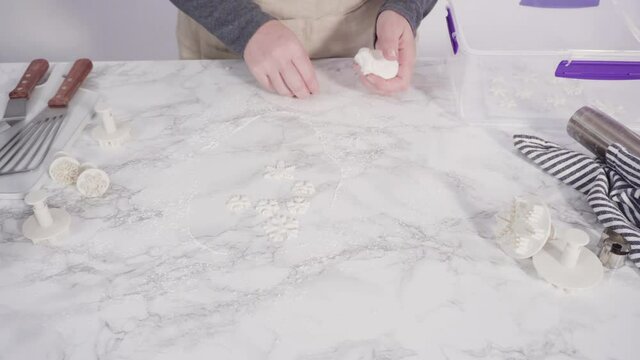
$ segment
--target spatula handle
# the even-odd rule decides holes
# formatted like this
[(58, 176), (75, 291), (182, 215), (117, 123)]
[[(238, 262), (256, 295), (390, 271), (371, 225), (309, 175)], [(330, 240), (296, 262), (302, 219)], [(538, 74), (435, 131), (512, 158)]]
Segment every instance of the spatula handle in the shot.
[(91, 60), (84, 58), (82, 59), (76, 60), (73, 66), (67, 75), (65, 79), (54, 96), (48, 103), (48, 106), (52, 108), (63, 108), (67, 106), (82, 83), (91, 71), (93, 66)]
[(48, 61), (44, 59), (36, 59), (31, 62), (14, 90), (9, 93), (10, 99), (28, 99), (31, 93), (39, 81), (46, 73), (49, 67)]

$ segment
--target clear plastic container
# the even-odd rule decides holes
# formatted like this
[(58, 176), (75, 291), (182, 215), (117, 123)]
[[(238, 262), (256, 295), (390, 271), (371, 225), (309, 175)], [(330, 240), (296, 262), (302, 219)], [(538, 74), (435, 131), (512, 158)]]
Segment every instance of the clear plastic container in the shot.
[(640, 23), (639, 0), (448, 0), (448, 22), (454, 54), (450, 66), (457, 93), (460, 112), (465, 120), (501, 124), (519, 124), (528, 120), (560, 119), (567, 121), (576, 110), (585, 105), (596, 107), (633, 128), (640, 128)]

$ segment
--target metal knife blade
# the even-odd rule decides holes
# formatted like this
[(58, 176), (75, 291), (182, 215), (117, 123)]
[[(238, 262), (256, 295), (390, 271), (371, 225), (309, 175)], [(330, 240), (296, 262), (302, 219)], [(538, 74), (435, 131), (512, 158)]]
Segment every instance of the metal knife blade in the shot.
[(1, 121), (5, 122), (11, 126), (18, 122), (22, 121), (26, 116), (26, 107), (27, 99), (10, 99), (5, 110), (5, 114)]
[(26, 115), (26, 105), (31, 93), (40, 80), (46, 73), (49, 67), (49, 63), (44, 59), (36, 59), (31, 62), (14, 90), (10, 92), (9, 97), (10, 98), (7, 104), (3, 118), (0, 121), (0, 125), (5, 122), (9, 125), (13, 125), (25, 119)]

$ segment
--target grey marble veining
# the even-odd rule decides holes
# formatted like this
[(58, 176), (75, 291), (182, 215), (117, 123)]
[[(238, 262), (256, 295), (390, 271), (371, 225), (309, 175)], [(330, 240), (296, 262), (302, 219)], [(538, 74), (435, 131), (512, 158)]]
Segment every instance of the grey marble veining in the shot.
[[(98, 63), (86, 86), (102, 95), (118, 120), (131, 124), (136, 139), (118, 150), (101, 150), (85, 131), (74, 147), (73, 155), (101, 166), (111, 175), (112, 186), (103, 199), (85, 199), (72, 189), (49, 184), (50, 205), (65, 207), (73, 217), (71, 236), (57, 243), (34, 246), (18, 230), (30, 211), (18, 201), (0, 201), (0, 359), (500, 359), (634, 359), (635, 330), (640, 320), (640, 288), (638, 274), (629, 266), (612, 273), (595, 289), (576, 292), (560, 291), (538, 278), (530, 261), (514, 261), (502, 253), (491, 238), (492, 216), (515, 195), (536, 195), (548, 202), (558, 227), (576, 226), (590, 232), (593, 250), (601, 229), (584, 198), (525, 161), (511, 147), (513, 132), (532, 133), (571, 147), (577, 146), (564, 134), (564, 123), (530, 123), (504, 129), (464, 123), (457, 116), (455, 99), (445, 64), (433, 60), (418, 63), (413, 90), (390, 99), (368, 94), (359, 84), (348, 60), (317, 61), (322, 92), (304, 102), (259, 91), (243, 64), (236, 62), (154, 62)], [(280, 242), (265, 234), (265, 219), (251, 207), (238, 215), (228, 211), (226, 203), (232, 195), (245, 195), (254, 206), (261, 199), (277, 199), (281, 213), (296, 220), (299, 231)], [(306, 214), (288, 215), (286, 204), (295, 181), (308, 181), (315, 186)], [(265, 179), (264, 170), (280, 161), (295, 167), (292, 180)], [(21, 64), (0, 64), (0, 87), (9, 89)]]

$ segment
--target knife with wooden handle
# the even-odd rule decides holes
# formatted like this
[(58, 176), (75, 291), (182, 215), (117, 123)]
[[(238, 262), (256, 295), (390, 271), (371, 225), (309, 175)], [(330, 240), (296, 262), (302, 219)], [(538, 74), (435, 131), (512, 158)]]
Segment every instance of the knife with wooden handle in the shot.
[(13, 91), (9, 92), (9, 101), (7, 104), (3, 118), (0, 120), (0, 124), (4, 122), (10, 125), (13, 125), (25, 119), (26, 115), (26, 104), (34, 88), (47, 72), (50, 64), (44, 59), (36, 59), (31, 62)]
[(66, 76), (65, 79), (52, 99), (48, 103), (49, 108), (66, 108), (71, 99), (82, 83), (92, 70), (93, 65), (90, 59), (83, 58), (75, 61), (74, 65)]

